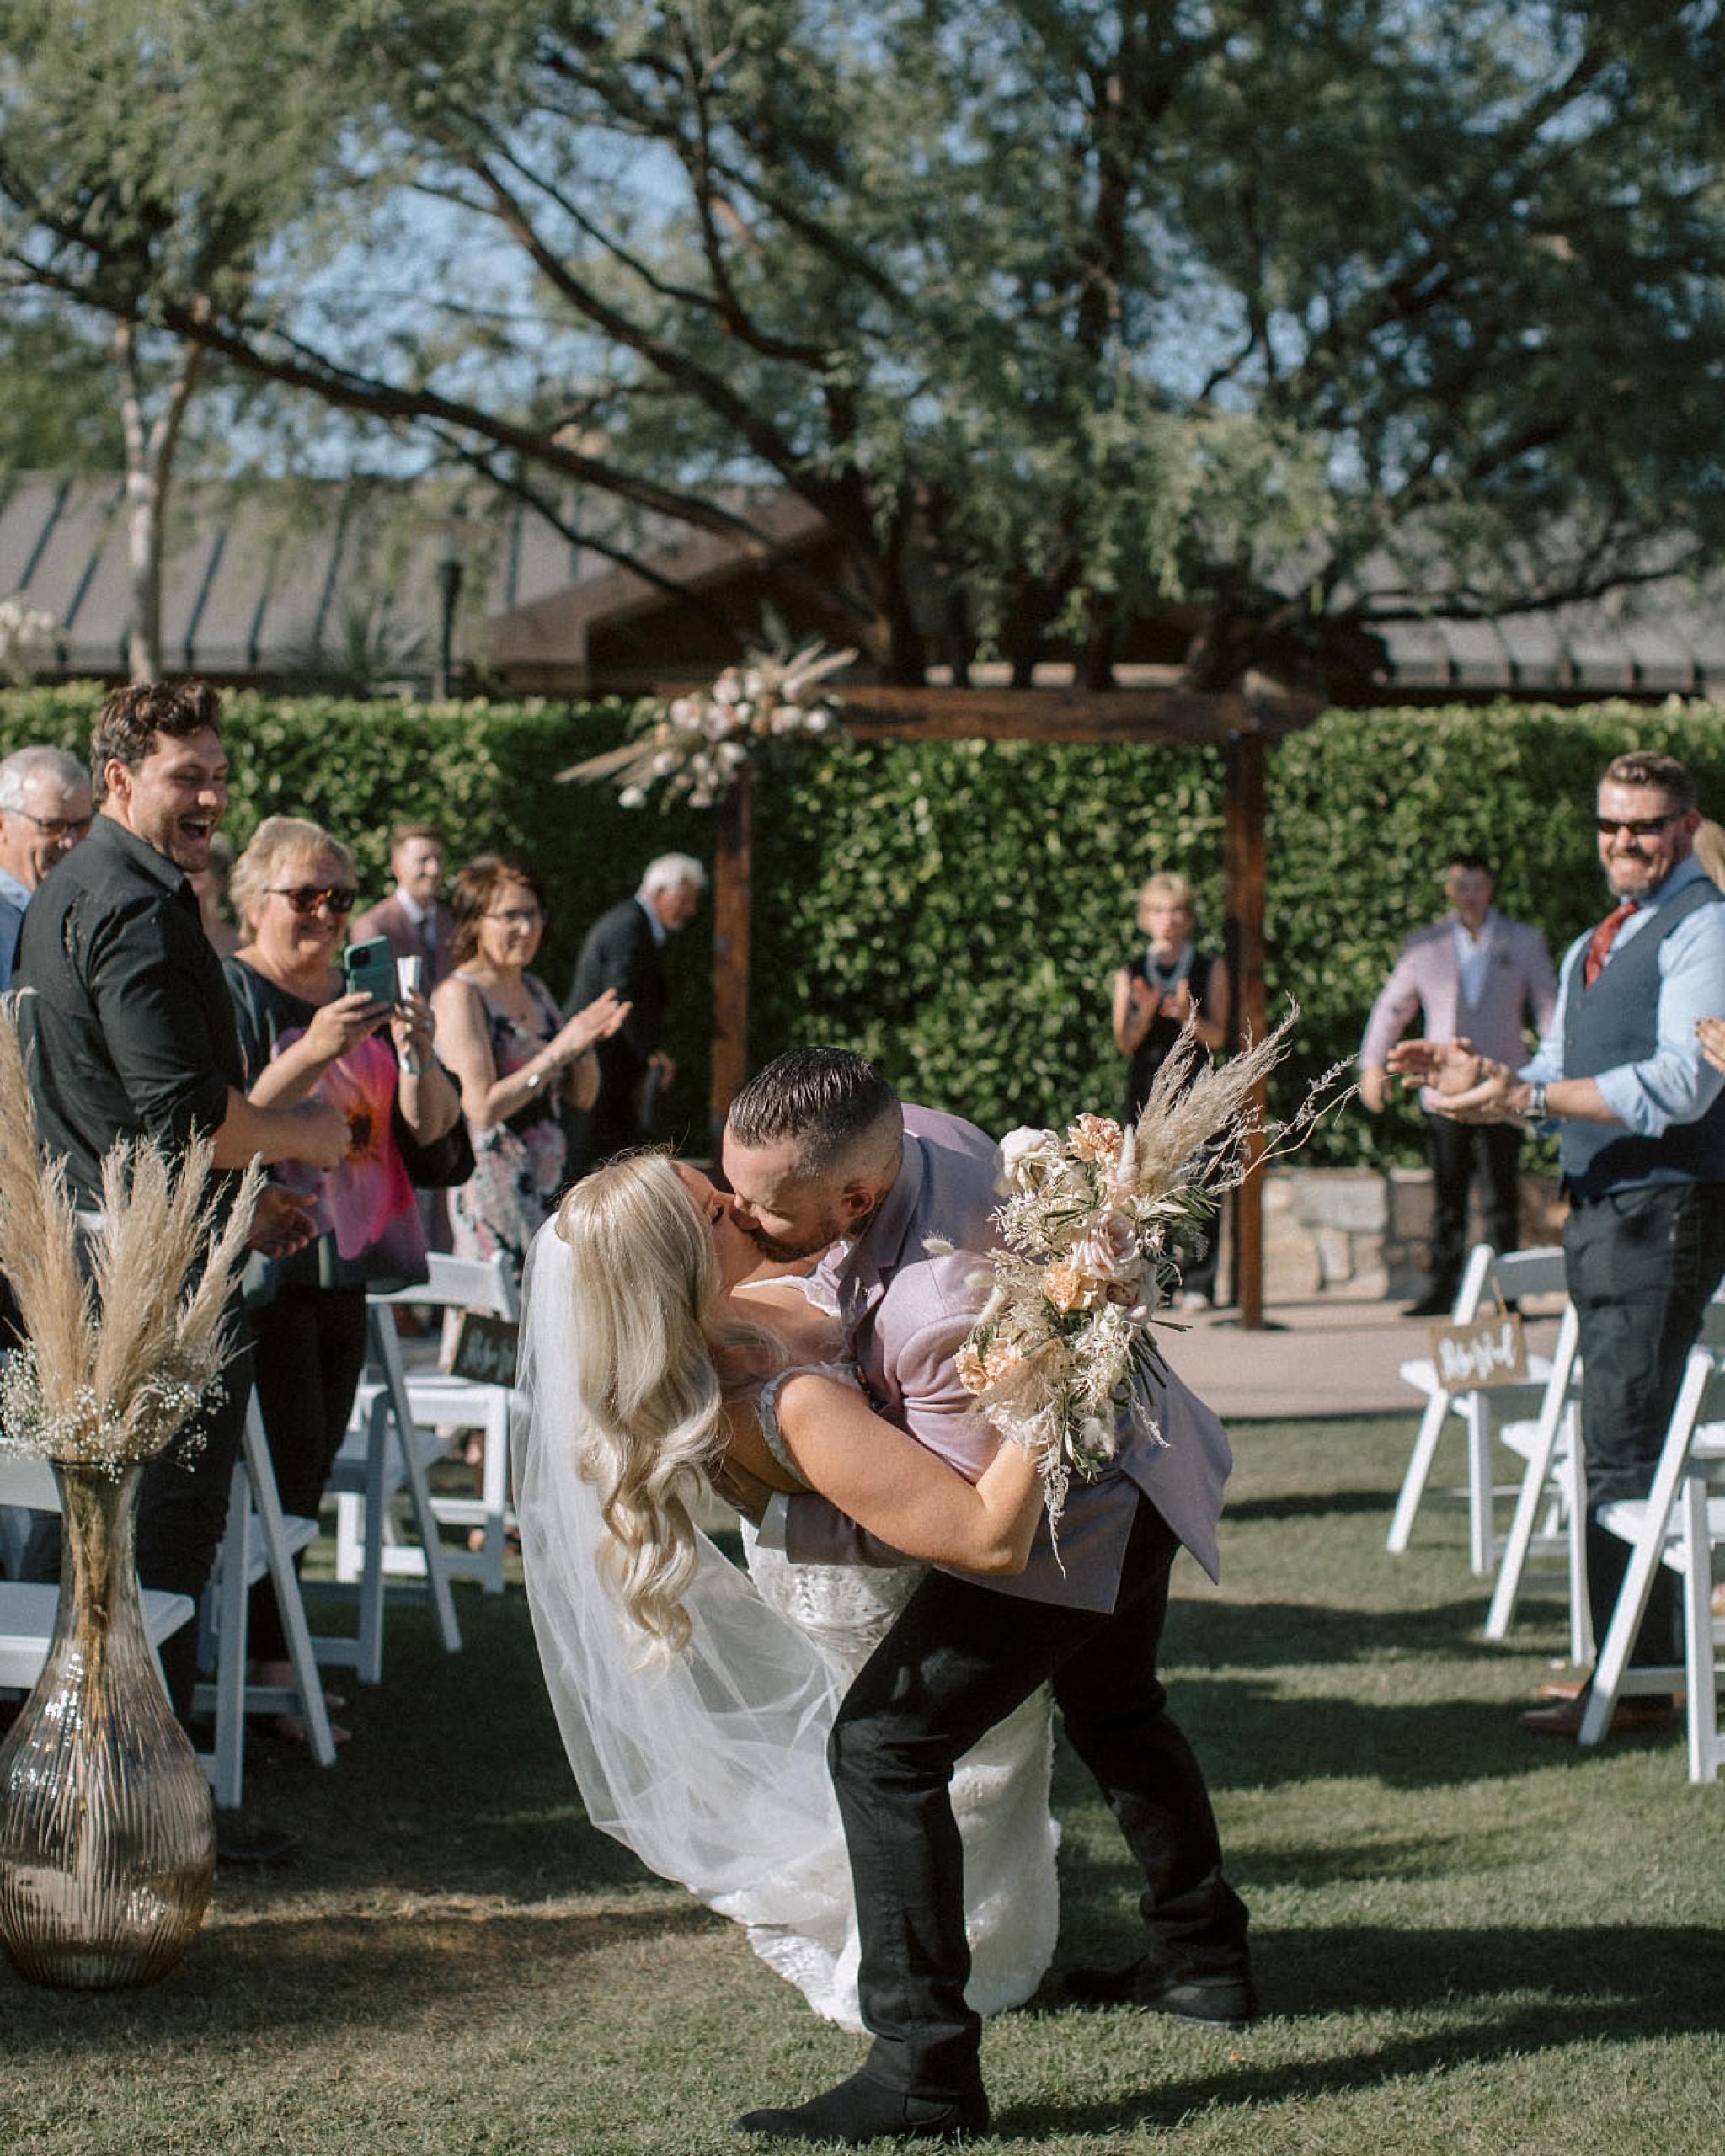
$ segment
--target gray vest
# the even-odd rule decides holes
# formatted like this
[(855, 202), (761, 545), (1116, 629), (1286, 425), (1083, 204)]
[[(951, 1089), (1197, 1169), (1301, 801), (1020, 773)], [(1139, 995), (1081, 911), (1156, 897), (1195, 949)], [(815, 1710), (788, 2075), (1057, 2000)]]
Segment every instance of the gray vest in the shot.
[[(1650, 1058), (1657, 1051), (1660, 947), (1676, 926), (1702, 905), (1720, 903), (1721, 894), (1710, 880), (1697, 879), (1659, 910), (1657, 922), (1618, 947), (1591, 989), (1582, 987), (1582, 963), (1570, 974), (1565, 1013), (1563, 1072), (1565, 1078), (1589, 1076)], [(1566, 1120), (1562, 1124), (1559, 1166), (1572, 1197), (1587, 1200), (1614, 1188), (1653, 1182), (1725, 1182), (1725, 1093), (1694, 1123), (1671, 1125), (1657, 1139), (1626, 1131), (1619, 1125)]]

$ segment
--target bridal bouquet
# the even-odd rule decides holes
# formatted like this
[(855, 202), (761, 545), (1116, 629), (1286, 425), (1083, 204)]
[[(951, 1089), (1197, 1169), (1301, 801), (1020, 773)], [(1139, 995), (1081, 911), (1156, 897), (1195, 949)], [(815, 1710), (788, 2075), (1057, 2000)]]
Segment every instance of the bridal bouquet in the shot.
[(818, 639), (790, 654), (759, 654), (741, 664), (725, 668), (705, 691), (670, 700), (645, 699), (635, 707), (629, 743), (559, 773), (559, 778), (609, 779), (617, 785), (622, 806), (644, 806), (650, 787), (660, 786), (667, 799), (686, 795), (693, 808), (710, 807), (729, 791), (741, 772), (774, 745), (792, 739), (829, 733), (837, 726), (838, 698), (816, 692), (819, 682), (856, 658), (854, 650), (828, 651)]
[[(1001, 1141), (999, 1189), (1006, 1200), (996, 1214), (1003, 1246), (991, 1254), (992, 1291), (957, 1359), (958, 1375), (992, 1426), (1038, 1458), (1051, 1518), (1058, 1520), (1071, 1479), (1094, 1481), (1117, 1451), (1123, 1422), (1159, 1443), (1151, 1380), (1167, 1373), (1151, 1327), (1180, 1280), (1174, 1246), (1182, 1231), (1204, 1224), (1253, 1166), (1252, 1143), (1263, 1127), (1252, 1093), (1284, 1054), (1295, 1011), (1271, 1034), (1221, 1065), (1194, 1068), (1199, 1051), (1189, 1023), (1165, 1062), (1135, 1127), (1085, 1113), (1065, 1131), (1021, 1127)], [(1277, 1154), (1304, 1142), (1336, 1071), (1314, 1086), (1295, 1118), (1273, 1134)]]
[(230, 1345), (223, 1315), (232, 1283), (245, 1259), (251, 1216), (263, 1174), (253, 1166), (218, 1232), (211, 1194), (212, 1148), (198, 1139), (173, 1167), (152, 1145), (115, 1148), (103, 1162), (102, 1230), (91, 1236), (81, 1266), (76, 1217), (61, 1170), (43, 1159), (18, 1034), (10, 1010), (0, 1003), (0, 1267), (13, 1289), (26, 1336), (0, 1369), (0, 1444), (62, 1463), (119, 1472), (165, 1449), (217, 1389)]

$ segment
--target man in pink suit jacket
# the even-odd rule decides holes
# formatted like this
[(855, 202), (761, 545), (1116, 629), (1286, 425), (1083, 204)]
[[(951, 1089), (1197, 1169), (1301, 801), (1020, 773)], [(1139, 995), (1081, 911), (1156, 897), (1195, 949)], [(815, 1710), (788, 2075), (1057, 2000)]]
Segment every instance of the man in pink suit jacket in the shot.
[[(1514, 1069), (1526, 1059), (1525, 1029), (1542, 1038), (1555, 1006), (1557, 984), (1544, 937), (1538, 929), (1502, 917), (1492, 905), (1495, 883), (1488, 864), (1478, 854), (1458, 853), (1446, 865), (1444, 889), (1453, 911), (1410, 937), (1369, 1017), (1359, 1055), (1361, 1100), (1370, 1113), (1380, 1113), (1386, 1097), (1386, 1067), (1390, 1049), (1421, 1011), (1425, 1037), (1435, 1040), (1466, 1039), (1478, 1051)], [(1428, 1159), (1434, 1176), (1428, 1288), (1407, 1312), (1411, 1316), (1447, 1315), (1453, 1304), (1465, 1257), (1468, 1192), (1477, 1158), (1483, 1166), (1486, 1233), (1495, 1249), (1518, 1247), (1519, 1129), (1514, 1125), (1466, 1125), (1434, 1112), (1436, 1096), (1423, 1091)]]
[(442, 841), (435, 827), (424, 822), (398, 825), (391, 833), (390, 864), (397, 885), (391, 895), (355, 918), (349, 931), (353, 942), (384, 936), (397, 959), (417, 955), (424, 960), (423, 993), (428, 994), (451, 971), (454, 924), (449, 908), (436, 898), (445, 867)]
[[(840, 1707), (829, 1753), (852, 1869), (861, 1947), (858, 1995), (874, 2041), (862, 2070), (809, 2104), (747, 2115), (744, 2129), (799, 2139), (942, 2138), (986, 2130), (989, 2112), (980, 2072), (980, 2018), (967, 2006), (961, 1849), (947, 1792), (955, 1760), (1044, 1682), (1051, 1683), (1069, 1739), (1101, 1785), (1143, 1874), (1150, 1952), (1129, 1970), (1070, 1977), (1072, 1996), (1135, 2003), (1202, 2021), (1237, 2025), (1254, 2015), (1244, 1906), (1224, 1878), (1219, 1838), (1200, 1768), (1167, 1708), (1156, 1665), (1172, 1561), (1183, 1542), (1215, 1577), (1217, 1521), (1231, 1456), (1220, 1423), (1176, 1378), (1157, 1398), (1160, 1445), (1122, 1421), (1120, 1452), (1101, 1481), (1073, 1486), (1055, 1545), (1044, 1518), (1023, 1575), (985, 1579), (942, 1567), (927, 1576)], [(995, 1243), (996, 1146), (960, 1119), (900, 1103), (867, 1060), (841, 1050), (799, 1049), (777, 1059), (733, 1102), (723, 1151), (740, 1221), (769, 1257), (788, 1260), (831, 1247), (816, 1277), (836, 1302), (879, 1412), (974, 1477), (997, 1444), (958, 1380), (953, 1360), (985, 1298), (990, 1278), (979, 1256)], [(798, 1561), (892, 1562), (895, 1557), (813, 1494), (771, 1501), (761, 1531)]]

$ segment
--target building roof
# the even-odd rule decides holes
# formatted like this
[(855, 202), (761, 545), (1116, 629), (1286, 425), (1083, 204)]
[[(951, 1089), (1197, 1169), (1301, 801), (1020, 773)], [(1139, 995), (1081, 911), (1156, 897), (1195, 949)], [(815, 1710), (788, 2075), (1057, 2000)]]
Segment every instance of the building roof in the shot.
[[(638, 691), (666, 677), (696, 676), (730, 655), (724, 622), (700, 595), (721, 593), (730, 620), (752, 622), (777, 595), (770, 564), (713, 533), (637, 534), (654, 572), (692, 595), (684, 600), (591, 547), (577, 547), (541, 514), (505, 501), (478, 519), (447, 520), (429, 489), (361, 477), (346, 481), (180, 486), (173, 495), (163, 573), (163, 664), (173, 671), (231, 680), (287, 680), (360, 658), (387, 675), (422, 687), (431, 675), (441, 622), (440, 568), (455, 536), (465, 563), (455, 639), (457, 656), (521, 689), (568, 693)], [(1389, 664), (1374, 693), (1384, 702), (1505, 695), (1567, 698), (1725, 695), (1725, 574), (1696, 580), (1674, 575), (1582, 603), (1480, 620), (1416, 616), (1379, 625)], [(19, 591), (60, 625), (56, 658), (42, 672), (67, 678), (124, 675), (130, 603), (123, 482), (117, 477), (36, 474), (0, 480), (0, 595)], [(794, 551), (823, 545), (822, 528), (808, 508), (789, 497), (753, 504), (753, 518), (775, 544)], [(1386, 557), (1361, 574), (1367, 589), (1393, 591), (1402, 579)], [(1039, 668), (1039, 686), (1061, 686), (1070, 668)], [(1153, 670), (1120, 667), (1123, 686)], [(618, 510), (598, 511), (617, 531)]]

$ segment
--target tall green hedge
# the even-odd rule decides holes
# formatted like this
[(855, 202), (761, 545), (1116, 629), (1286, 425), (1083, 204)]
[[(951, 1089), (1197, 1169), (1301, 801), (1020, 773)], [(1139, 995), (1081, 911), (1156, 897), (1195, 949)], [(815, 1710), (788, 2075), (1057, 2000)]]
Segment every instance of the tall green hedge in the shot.
[[(994, 1129), (1116, 1102), (1123, 1071), (1108, 1027), (1110, 974), (1132, 946), (1134, 894), (1152, 868), (1179, 868), (1198, 887), (1201, 931), (1220, 932), (1223, 771), (1217, 751), (1170, 747), (1049, 747), (1022, 743), (857, 744), (808, 748), (756, 795), (750, 1050), (756, 1062), (802, 1038), (855, 1045), (875, 1056), (906, 1094), (953, 1107)], [(1276, 748), (1268, 760), (1267, 968), (1272, 1011), (1296, 997), (1302, 1011), (1288, 1085), (1355, 1052), (1365, 1012), (1407, 931), (1442, 910), (1438, 877), (1446, 852), (1474, 847), (1499, 863), (1499, 905), (1545, 928), (1555, 953), (1601, 910), (1591, 818), (1598, 770), (1630, 744), (1670, 750), (1696, 769), (1703, 804), (1725, 807), (1725, 711), (1675, 702), (1657, 709), (1628, 704), (1335, 711)], [(674, 848), (712, 859), (711, 812), (621, 809), (608, 790), (555, 785), (556, 771), (620, 738), (621, 706), (439, 705), (270, 698), (247, 692), (227, 702), (235, 781), (228, 829), (241, 845), (264, 814), (309, 814), (355, 846), (369, 894), (386, 889), (385, 838), (393, 820), (425, 816), (446, 831), (452, 862), (493, 846), (521, 851), (545, 877), (554, 909), (540, 969), (560, 991), (586, 922), (629, 889), (649, 857)], [(681, 1065), (666, 1121), (693, 1139), (703, 1134), (712, 999), (700, 926), (671, 947), (676, 981), (669, 1045)], [(0, 750), (44, 739), (83, 751), (99, 691), (75, 685), (0, 695)], [(1310, 1157), (1338, 1161), (1416, 1157), (1418, 1121), (1404, 1110), (1375, 1125), (1354, 1112), (1322, 1132)]]

